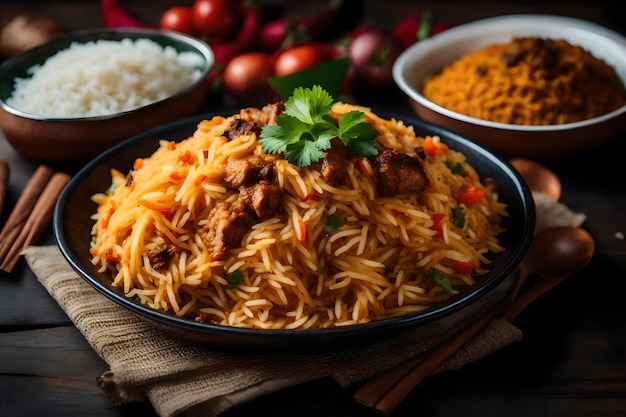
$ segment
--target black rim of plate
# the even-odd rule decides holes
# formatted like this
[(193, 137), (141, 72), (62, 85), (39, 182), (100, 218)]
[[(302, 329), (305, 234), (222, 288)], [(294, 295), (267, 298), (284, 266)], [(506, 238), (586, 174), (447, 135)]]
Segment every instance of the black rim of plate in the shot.
[[(75, 272), (99, 292), (120, 305), (144, 317), (177, 329), (229, 340), (245, 339), (247, 344), (253, 343), (257, 340), (263, 344), (275, 344), (316, 342), (322, 338), (348, 340), (356, 336), (365, 336), (398, 330), (408, 330), (447, 316), (478, 299), (498, 285), (516, 269), (531, 243), (535, 224), (535, 208), (530, 190), (514, 168), (504, 159), (471, 140), (438, 126), (410, 116), (389, 113), (383, 110), (372, 110), (383, 118), (401, 120), (407, 125), (412, 125), (418, 135), (438, 135), (444, 143), (451, 144), (451, 148), (482, 158), (512, 183), (514, 190), (507, 190), (519, 200), (517, 208), (519, 212), (512, 215), (505, 221), (513, 221), (513, 216), (518, 223), (513, 225), (518, 231), (504, 253), (494, 255), (506, 257), (501, 268), (488, 274), (486, 279), (465, 293), (440, 306), (433, 307), (418, 313), (384, 319), (358, 325), (325, 329), (275, 330), (243, 328), (196, 322), (192, 319), (178, 317), (172, 314), (155, 310), (125, 295), (108, 284), (112, 278), (107, 274), (98, 273), (93, 265), (84, 263), (72, 248), (71, 233), (86, 234), (84, 251), (88, 253), (91, 230), (70, 230), (65, 218), (65, 213), (70, 201), (75, 197), (76, 191), (86, 177), (121, 152), (139, 147), (144, 151), (149, 147), (142, 142), (151, 143), (153, 149), (144, 154), (134, 156), (149, 156), (158, 146), (159, 138), (178, 141), (192, 134), (198, 122), (216, 115), (231, 115), (239, 112), (226, 110), (206, 113), (154, 128), (131, 138), (111, 148), (88, 163), (73, 177), (62, 193), (55, 208), (53, 220), (53, 233), (60, 250)], [(131, 166), (127, 164), (119, 170), (125, 173)], [(83, 215), (91, 215), (97, 208), (94, 202), (92, 212)], [(481, 167), (473, 163), (480, 175)], [(105, 187), (92, 192), (104, 192)], [(112, 165), (107, 163), (106, 174)], [(178, 137), (167, 136), (176, 132)], [(102, 180), (110, 182), (110, 176)]]

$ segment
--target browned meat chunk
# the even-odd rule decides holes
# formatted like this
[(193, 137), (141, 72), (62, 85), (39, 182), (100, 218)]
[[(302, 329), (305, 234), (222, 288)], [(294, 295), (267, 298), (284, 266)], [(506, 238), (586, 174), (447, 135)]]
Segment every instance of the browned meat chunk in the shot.
[(258, 175), (261, 169), (259, 166), (255, 166), (250, 162), (246, 160), (229, 160), (225, 166), (226, 174), (224, 180), (230, 188), (236, 189), (244, 185), (252, 184), (258, 180)]
[(269, 124), (275, 124), (276, 118), (279, 115), (284, 112), (284, 101), (280, 101), (275, 103), (269, 104), (260, 109), (252, 107), (243, 109), (241, 110), (240, 114), (243, 119), (250, 122), (254, 122), (261, 126)]
[(321, 163), (320, 172), (322, 177), (329, 185), (336, 186), (347, 185), (349, 179), (347, 166), (353, 156), (340, 139), (336, 138), (331, 141), (331, 148), (323, 152), (324, 155)]
[(209, 223), (206, 227), (207, 231), (206, 238), (207, 245), (214, 260), (219, 260), (223, 259), (229, 249), (236, 247), (241, 245), (241, 241), (247, 232), (251, 227), (257, 221), (253, 214), (240, 200), (236, 203), (219, 202), (211, 211), (209, 215)]
[(419, 158), (392, 150), (387, 149), (377, 155), (374, 160), (374, 165), (377, 175), (377, 188), (379, 193), (383, 196), (391, 196), (401, 194), (410, 194), (419, 192), (429, 185), (430, 181), (425, 172)]
[(270, 181), (274, 180), (275, 178), (274, 164), (265, 164), (260, 170), (258, 176), (258, 180), (261, 181), (265, 180)]
[(255, 133), (259, 133), (259, 128), (256, 123), (244, 120), (240, 118), (236, 118), (229, 127), (222, 135), (230, 140), (236, 139), (238, 137), (245, 134)]
[(156, 250), (152, 251), (147, 254), (151, 267), (155, 270), (159, 270), (166, 269), (172, 256), (176, 253), (177, 249), (175, 246), (170, 244), (165, 248), (161, 250)]
[(266, 181), (263, 181), (250, 187), (242, 187), (240, 190), (241, 199), (251, 208), (259, 219), (264, 220), (272, 217), (277, 211), (282, 201), (283, 189), (277, 184), (270, 183)]
[(225, 168), (226, 174), (224, 178), (225, 183), (232, 189), (237, 189), (243, 186), (251, 185), (262, 180), (273, 180), (274, 174), (273, 164), (256, 165), (249, 161), (245, 160), (229, 160), (227, 163)]

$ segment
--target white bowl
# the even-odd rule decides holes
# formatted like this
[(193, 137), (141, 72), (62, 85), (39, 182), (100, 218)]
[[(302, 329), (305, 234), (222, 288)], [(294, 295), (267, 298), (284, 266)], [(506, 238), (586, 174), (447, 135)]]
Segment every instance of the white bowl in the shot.
[(571, 44), (580, 46), (613, 67), (626, 85), (626, 37), (602, 26), (578, 19), (551, 15), (507, 15), (479, 20), (450, 29), (435, 36), (421, 41), (408, 48), (396, 60), (393, 70), (394, 81), (405, 94), (419, 117), (462, 134), (479, 142), (496, 152), (508, 155), (540, 157), (565, 157), (598, 144), (613, 137), (626, 126), (626, 104), (613, 112), (592, 119), (559, 125), (537, 126), (497, 123), (460, 114), (435, 104), (423, 96), (420, 91), (424, 79), (463, 55), (491, 44), (508, 43), (515, 37), (538, 37), (565, 40)]

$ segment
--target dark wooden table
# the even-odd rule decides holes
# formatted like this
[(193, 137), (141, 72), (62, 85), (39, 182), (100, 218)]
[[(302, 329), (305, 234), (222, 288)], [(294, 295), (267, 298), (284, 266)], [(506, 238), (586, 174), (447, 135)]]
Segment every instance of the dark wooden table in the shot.
[[(596, 238), (596, 254), (587, 268), (531, 306), (516, 322), (525, 335), (523, 340), (460, 370), (430, 378), (410, 394), (395, 416), (494, 416), (609, 417), (626, 415), (626, 245), (622, 233), (626, 233), (626, 187), (623, 180), (626, 156), (626, 135), (625, 131), (605, 144), (572, 158), (540, 161), (556, 172), (564, 183), (562, 201), (574, 210), (586, 213), (588, 218), (584, 226)], [(22, 261), (11, 275), (0, 273), (0, 416), (148, 416), (156, 414), (149, 403), (113, 406), (95, 384), (95, 378), (109, 367), (100, 359)], [(238, 406), (226, 414), (231, 417), (262, 413), (266, 415), (331, 416), (374, 416), (372, 412), (355, 403), (351, 395), (357, 387), (342, 388), (330, 380), (320, 380), (287, 389)], [(518, 2), (504, 5), (498, 2), (464, 2), (443, 1), (422, 3), (453, 24), (493, 15), (522, 12), (558, 13), (595, 21), (623, 32), (624, 26), (615, 17), (615, 11), (606, 2)], [(101, 25), (96, 1), (70, 2), (25, 0), (20, 3), (0, 4), (0, 16), (22, 10), (34, 10), (55, 17), (72, 29)], [(4, 221), (38, 162), (22, 158), (0, 134), (0, 156), (9, 163), (11, 172), (10, 187), (5, 208), (0, 215), (0, 225)], [(410, 7), (410, 2), (399, 2), (391, 9), (383, 2), (365, 1), (365, 19), (382, 25), (394, 21)], [(412, 115), (402, 95), (392, 89), (387, 96), (374, 100), (366, 94), (356, 95), (362, 104), (393, 109), (401, 114)], [(133, 1), (133, 9), (152, 20), (173, 1)], [(220, 110), (220, 100), (207, 103), (206, 110)], [(39, 243), (54, 244), (50, 229)], [(57, 166), (71, 172), (80, 166)]]

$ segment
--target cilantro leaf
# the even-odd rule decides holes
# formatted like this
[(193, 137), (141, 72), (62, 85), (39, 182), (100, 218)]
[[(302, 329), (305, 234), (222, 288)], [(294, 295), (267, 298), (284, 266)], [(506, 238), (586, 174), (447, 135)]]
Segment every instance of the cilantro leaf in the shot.
[(339, 137), (346, 146), (349, 149), (354, 153), (361, 156), (374, 156), (378, 153), (376, 137), (377, 133), (373, 126), (369, 123), (365, 122), (365, 115), (363, 112), (354, 110), (346, 113), (341, 116), (339, 120)]
[(325, 227), (325, 231), (330, 232), (338, 230), (341, 225), (341, 218), (335, 215), (329, 215), (326, 220)]
[(109, 196), (113, 194), (116, 188), (116, 186), (113, 182), (107, 189), (104, 193), (107, 196)]
[(285, 113), (298, 119), (305, 123), (312, 124), (328, 114), (332, 107), (333, 103), (332, 97), (318, 85), (314, 85), (311, 90), (299, 87), (294, 90), (293, 95), (289, 98), (285, 104)]
[(459, 207), (455, 208), (452, 213), (453, 223), (455, 226), (461, 229), (465, 226), (466, 219), (465, 218), (465, 214), (463, 209), (460, 205)]
[(326, 150), (330, 148), (330, 141), (334, 138), (338, 136), (339, 132), (337, 127), (332, 119), (326, 115), (325, 115), (312, 126), (309, 130), (310, 135), (315, 138), (319, 148), (323, 150)]
[(285, 111), (277, 117), (275, 125), (267, 125), (262, 128), (259, 141), (264, 152), (271, 154), (284, 153), (285, 157), (290, 163), (299, 167), (306, 167), (323, 158), (323, 152), (331, 147), (331, 140), (338, 136), (353, 154), (360, 156), (373, 156), (377, 154), (376, 132), (372, 125), (364, 121), (364, 112), (354, 111), (341, 115), (337, 124), (330, 118), (329, 113), (334, 103), (333, 98), (322, 88), (318, 85), (314, 85), (311, 89), (299, 87), (295, 89), (292, 95), (285, 104)]
[(446, 291), (448, 293), (452, 294), (453, 292), (451, 285), (451, 284), (445, 275), (438, 270), (434, 268), (430, 268), (428, 272), (435, 280), (438, 284), (442, 286)]
[(323, 156), (323, 152), (318, 148), (314, 142), (307, 140), (300, 140), (300, 141), (287, 145), (285, 152), (285, 156), (288, 161), (294, 165), (300, 167), (305, 167), (316, 161), (320, 160)]
[(234, 289), (240, 284), (243, 279), (243, 273), (239, 270), (234, 270), (236, 271), (231, 272), (228, 277), (228, 285), (230, 289)]
[(259, 141), (265, 153), (270, 154), (278, 154), (284, 152), (289, 141), (287, 137), (283, 135), (282, 128), (277, 125), (265, 125), (261, 131), (261, 137)]
[(463, 165), (459, 163), (454, 164), (446, 161), (446, 165), (453, 174), (460, 175), (465, 175), (465, 171)]

